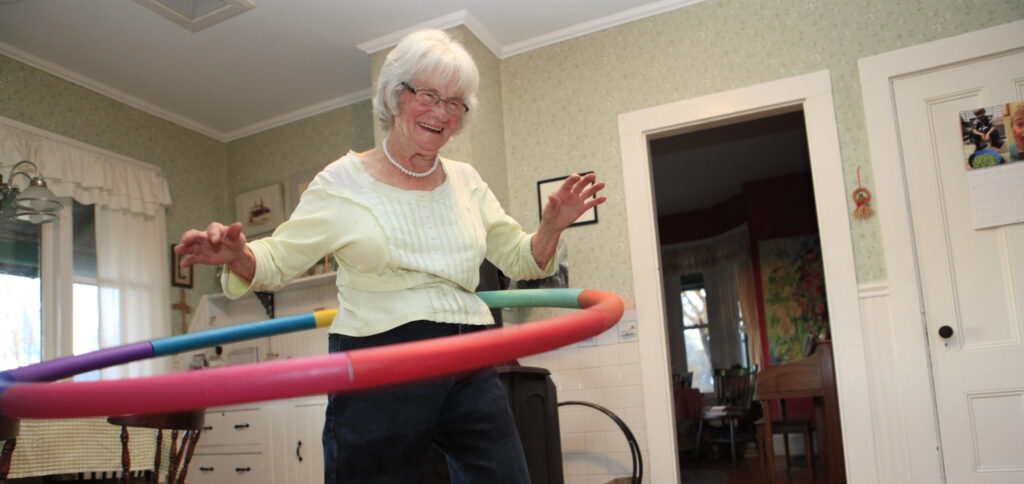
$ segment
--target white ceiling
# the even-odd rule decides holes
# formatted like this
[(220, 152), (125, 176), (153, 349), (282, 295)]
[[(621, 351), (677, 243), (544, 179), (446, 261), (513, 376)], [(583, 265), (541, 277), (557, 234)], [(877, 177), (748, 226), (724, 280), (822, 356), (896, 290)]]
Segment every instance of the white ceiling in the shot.
[(342, 1), (338, 0), (251, 0), (256, 7), (198, 32), (191, 32), (135, 2), (124, 0), (0, 0), (0, 54), (7, 55), (224, 142), (370, 97), (369, 53), (390, 46), (404, 33), (421, 26), (444, 28), (465, 24), (500, 58), (702, 1), (695, 0), (434, 0), (429, 2), (414, 0)]

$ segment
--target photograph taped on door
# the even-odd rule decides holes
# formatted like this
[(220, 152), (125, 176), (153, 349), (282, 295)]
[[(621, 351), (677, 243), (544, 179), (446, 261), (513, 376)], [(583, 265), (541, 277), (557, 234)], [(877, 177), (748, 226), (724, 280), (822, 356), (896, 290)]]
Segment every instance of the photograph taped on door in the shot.
[(1020, 149), (1024, 143), (1024, 102), (1016, 101), (1004, 104), (988, 106), (960, 112), (960, 121), (974, 226), (976, 230), (1024, 222), (1024, 163), (1019, 163), (1022, 159)]

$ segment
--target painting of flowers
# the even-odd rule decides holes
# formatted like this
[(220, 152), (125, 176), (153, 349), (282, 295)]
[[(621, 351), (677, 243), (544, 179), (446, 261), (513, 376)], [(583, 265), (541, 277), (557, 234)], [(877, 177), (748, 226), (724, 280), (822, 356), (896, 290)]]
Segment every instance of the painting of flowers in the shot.
[(766, 323), (771, 363), (777, 364), (803, 359), (803, 343), (808, 337), (816, 338), (828, 332), (828, 314), (820, 242), (817, 234), (765, 240), (758, 244)]

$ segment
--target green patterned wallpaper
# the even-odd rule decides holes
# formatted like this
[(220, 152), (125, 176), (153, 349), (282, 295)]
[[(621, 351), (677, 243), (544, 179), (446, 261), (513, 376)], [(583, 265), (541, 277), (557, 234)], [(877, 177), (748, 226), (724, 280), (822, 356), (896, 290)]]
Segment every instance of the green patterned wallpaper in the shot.
[[(223, 219), (226, 198), (224, 193), (226, 148), (223, 143), (192, 131), (0, 54), (0, 115), (39, 128), (160, 167), (168, 180), (173, 204), (167, 211), (168, 243), (174, 243), (187, 228), (206, 225), (209, 220)], [(219, 291), (211, 268), (197, 268), (194, 277), (194, 289), (189, 292), (189, 304), (195, 307), (199, 294)], [(180, 332), (180, 316), (172, 318), (174, 333)], [(177, 290), (173, 290), (172, 300), (177, 300)]]
[(363, 151), (373, 147), (372, 110), (370, 100), (365, 100), (229, 142), (227, 146), (227, 170), (229, 183), (225, 190), (228, 196), (228, 214), (226, 220), (235, 220), (233, 197), (239, 193), (276, 183), (281, 183), (289, 213), (297, 196), (291, 182), (294, 177), (302, 177), (317, 171), (341, 157), (350, 150)]
[[(570, 260), (585, 260), (586, 264), (570, 264), (571, 285), (619, 292), (632, 307), (633, 288), (624, 200), (617, 114), (821, 70), (830, 69), (847, 189), (855, 188), (857, 167), (865, 187), (874, 188), (856, 62), (861, 58), (1024, 18), (1024, 2), (1017, 0), (953, 1), (915, 0), (878, 0), (851, 2), (842, 0), (712, 0), (504, 59), (502, 66), (504, 118), (509, 175), (510, 213), (522, 222), (537, 220), (535, 181), (579, 171), (594, 170), (608, 185), (609, 202), (600, 207), (598, 224), (569, 229)], [(851, 221), (858, 280), (863, 283), (886, 278), (877, 216), (865, 221)]]
[[(571, 264), (571, 285), (620, 292), (632, 307), (633, 288), (623, 193), (617, 114), (824, 69), (830, 69), (847, 187), (854, 189), (858, 167), (865, 187), (873, 187), (856, 61), (860, 58), (1024, 18), (1024, 3), (1017, 0), (876, 0), (853, 2), (834, 0), (711, 0), (498, 61), (464, 26), (449, 30), (479, 61), (482, 76), (480, 116), (461, 142), (505, 206), (530, 231), (537, 226), (536, 180), (593, 169), (608, 185), (609, 202), (599, 208), (599, 224), (576, 227), (566, 231), (570, 260), (587, 262)], [(372, 147), (377, 129), (367, 100), (224, 144), (1, 55), (0, 56), (0, 115), (159, 166), (168, 177), (174, 204), (168, 212), (169, 240), (174, 241), (185, 228), (203, 226), (210, 220), (233, 220), (233, 195), (279, 181), (285, 188), (285, 200), (291, 200), (291, 178), (330, 163), (349, 149), (362, 150)], [(867, 221), (851, 221), (858, 278), (862, 283), (886, 278), (877, 216)], [(211, 270), (200, 268), (189, 300), (194, 306), (198, 294), (217, 291)], [(378, 73), (384, 52), (370, 56), (372, 71)]]

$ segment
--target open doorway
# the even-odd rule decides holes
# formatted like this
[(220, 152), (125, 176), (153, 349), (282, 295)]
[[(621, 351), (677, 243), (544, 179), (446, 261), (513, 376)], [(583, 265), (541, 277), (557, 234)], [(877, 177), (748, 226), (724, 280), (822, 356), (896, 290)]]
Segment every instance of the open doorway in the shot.
[[(645, 417), (648, 436), (652, 480), (665, 483), (680, 482), (678, 445), (676, 435), (662, 265), (655, 207), (650, 141), (677, 135), (802, 110), (804, 118), (825, 278), (834, 361), (834, 380), (841, 382), (828, 406), (831, 421), (856, 422), (828, 435), (830, 443), (842, 444), (844, 451), (830, 467), (854, 482), (876, 482), (875, 426), (862, 423), (874, 421), (867, 378), (863, 371), (866, 362), (847, 199), (832, 93), (832, 80), (827, 70), (668, 103), (618, 115), (623, 168), (623, 184), (628, 222), (635, 305), (640, 334), (641, 362)], [(856, 455), (857, 466), (843, 466), (843, 458)]]
[[(829, 335), (825, 282), (804, 115), (799, 109), (651, 140), (649, 144), (662, 271), (664, 303), (679, 450), (685, 461), (682, 480), (719, 478), (737, 482), (737, 478), (761, 479), (753, 424), (760, 416), (760, 407), (752, 402), (753, 389), (748, 387), (759, 368), (803, 359), (806, 341)], [(792, 483), (811, 478), (800, 433), (778, 443), (790, 445)], [(809, 423), (813, 420), (813, 406), (808, 398), (787, 401), (787, 419)], [(709, 417), (708, 407), (732, 411), (728, 418)], [(730, 466), (718, 462), (730, 456)]]

